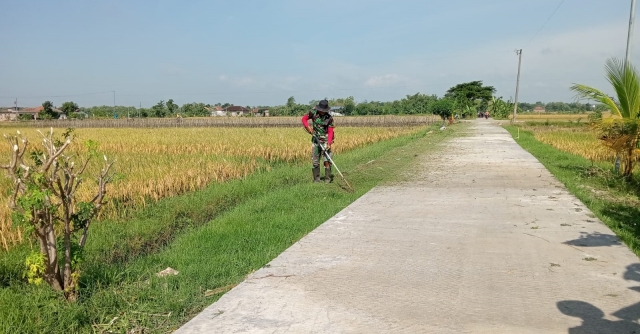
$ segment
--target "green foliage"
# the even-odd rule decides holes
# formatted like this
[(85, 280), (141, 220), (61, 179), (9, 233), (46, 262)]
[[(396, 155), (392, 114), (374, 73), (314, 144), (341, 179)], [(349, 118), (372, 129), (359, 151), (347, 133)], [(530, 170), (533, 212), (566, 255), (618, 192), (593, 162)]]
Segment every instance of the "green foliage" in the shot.
[(460, 114), (463, 118), (476, 117), (478, 112), (476, 106), (466, 105), (460, 109)]
[(344, 100), (343, 108), (342, 111), (344, 115), (348, 116), (353, 115), (356, 109), (356, 107), (353, 96), (350, 96)]
[(86, 113), (89, 118), (113, 118), (114, 114), (119, 118), (126, 118), (128, 115), (132, 117), (143, 117), (142, 114), (144, 113), (149, 114), (149, 109), (138, 109), (134, 107), (118, 106), (96, 106), (88, 108), (80, 108), (81, 111)]
[(34, 119), (34, 116), (30, 114), (19, 114), (17, 118), (20, 121), (30, 121)]
[[(90, 221), (95, 217), (103, 203), (107, 183), (110, 181), (109, 171), (112, 165), (105, 157), (105, 164), (98, 177), (97, 195), (89, 202), (76, 202), (76, 191), (82, 179), (83, 167), (76, 169), (71, 156), (63, 154), (72, 142), (74, 129), (68, 127), (59, 138), (54, 136), (53, 129), (46, 134), (41, 133), (44, 152), (39, 149), (28, 150), (28, 140), (18, 132), (19, 136), (5, 136), (12, 150), (11, 155), (12, 164), (2, 166), (16, 186), (12, 190), (10, 206), (12, 210), (12, 219), (16, 226), (24, 228), (25, 235), (38, 243), (40, 251), (38, 256), (31, 254), (26, 261), (27, 271), (25, 275), (29, 282), (39, 283), (43, 281), (56, 291), (61, 291), (69, 301), (76, 301), (80, 272), (77, 266), (81, 257), (81, 250), (84, 246)], [(22, 159), (28, 151), (32, 164)], [(88, 143), (90, 156), (96, 144)]]
[(155, 117), (163, 118), (164, 117), (167, 115), (167, 111), (163, 100), (161, 100), (155, 105), (151, 108), (152, 110), (152, 115)]
[(292, 96), (287, 99), (286, 105), (281, 106), (277, 106), (270, 109), (270, 114), (273, 116), (300, 116), (310, 111), (312, 107), (304, 104), (297, 104), (294, 97)]
[(187, 103), (189, 104), (184, 104), (180, 109), (181, 116), (182, 115), (186, 117), (200, 117), (209, 116), (209, 111), (204, 107), (206, 106), (202, 103)]
[(77, 111), (79, 108), (77, 104), (73, 102), (64, 102), (61, 107), (60, 109), (65, 115), (69, 115)]
[(74, 230), (79, 230), (84, 228), (91, 220), (95, 213), (95, 207), (92, 203), (84, 202), (80, 202), (76, 204), (75, 211), (71, 216), (71, 219), (73, 223)]
[(589, 114), (588, 118), (591, 123), (594, 123), (602, 121), (602, 111), (596, 109), (593, 113)]
[(450, 118), (453, 113), (455, 106), (455, 100), (448, 98), (442, 98), (430, 104), (430, 110), (434, 115), (438, 115), (444, 120)]
[(640, 76), (635, 68), (631, 64), (615, 58), (610, 58), (605, 65), (606, 75), (616, 94), (617, 100), (601, 91), (592, 87), (580, 84), (574, 84), (570, 89), (577, 93), (579, 97), (595, 100), (607, 106), (613, 114), (621, 117), (623, 119), (614, 119), (602, 120), (596, 124), (604, 144), (613, 150), (624, 158), (623, 175), (630, 179), (636, 159), (636, 151), (640, 134)]
[[(260, 268), (309, 232), (381, 182), (395, 176), (391, 173), (379, 173), (380, 169), (399, 170), (411, 163), (417, 154), (422, 154), (439, 146), (434, 144), (452, 135), (450, 130), (425, 135), (431, 129), (423, 129), (419, 133), (374, 144), (336, 157), (338, 164), (346, 170), (358, 170), (348, 178), (357, 190), (352, 194), (344, 191), (336, 184), (330, 187), (318, 187), (308, 181), (308, 167), (285, 164), (275, 166), (269, 173), (256, 173), (242, 179), (215, 185), (183, 196), (165, 199), (127, 218), (126, 222), (105, 221), (92, 226), (92, 236), (84, 251), (83, 274), (79, 281), (82, 289), (77, 303), (70, 303), (44, 289), (15, 282), (0, 290), (0, 320), (0, 332), (33, 333), (80, 333), (106, 330), (118, 333), (130, 332), (132, 328), (144, 328), (149, 333), (173, 331), (199, 311), (217, 300), (221, 294), (206, 296), (204, 292), (240, 282), (249, 273)], [(180, 274), (173, 277), (158, 278), (154, 274), (168, 265), (179, 270)], [(322, 207), (317, 205), (316, 198), (324, 198)], [(112, 322), (109, 328), (98, 326)]]
[(87, 149), (87, 150), (89, 157), (94, 158), (95, 158), (99, 156), (98, 150), (99, 146), (99, 144), (97, 141), (91, 140), (87, 140), (84, 144)]
[(514, 105), (511, 101), (504, 101), (501, 97), (497, 98), (493, 96), (488, 108), (491, 116), (495, 119), (508, 119), (511, 114), (513, 113)]
[(35, 166), (38, 167), (42, 166), (43, 162), (42, 160), (43, 156), (43, 154), (42, 150), (38, 149), (33, 149), (29, 154)]
[(483, 86), (482, 81), (474, 81), (470, 82), (459, 84), (447, 90), (445, 97), (455, 100), (461, 109), (467, 106), (477, 106), (482, 110), (486, 109), (488, 103), (492, 98), (496, 90), (493, 86)]
[(294, 96), (292, 96), (288, 98), (286, 105), (286, 107), (290, 108), (294, 108), (296, 106), (296, 102)]
[(25, 263), (26, 270), (25, 271), (23, 277), (27, 279), (28, 283), (36, 285), (39, 285), (43, 283), (43, 278), (45, 271), (45, 262), (44, 255), (39, 252), (33, 252), (26, 258)]
[(58, 118), (58, 113), (53, 110), (53, 105), (51, 101), (46, 101), (42, 104), (43, 110), (39, 113), (38, 118), (41, 119), (46, 119), (44, 120)]
[(53, 110), (53, 105), (51, 101), (44, 101), (42, 105), (43, 109), (42, 112), (45, 113), (51, 113)]
[(176, 105), (172, 99), (169, 99), (166, 103), (166, 108), (168, 112), (168, 113), (172, 115), (177, 113), (179, 109), (179, 107), (177, 104)]

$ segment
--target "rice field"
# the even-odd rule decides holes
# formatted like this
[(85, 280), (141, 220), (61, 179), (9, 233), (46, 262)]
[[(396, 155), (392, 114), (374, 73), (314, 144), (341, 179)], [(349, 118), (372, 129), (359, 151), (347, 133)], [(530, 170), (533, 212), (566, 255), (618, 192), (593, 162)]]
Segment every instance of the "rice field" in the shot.
[[(530, 113), (521, 113), (517, 114), (516, 119), (519, 123), (520, 121), (533, 122), (576, 122), (589, 123), (589, 113), (581, 114), (569, 114), (547, 113)], [(603, 112), (603, 118), (611, 117), (611, 112)], [(509, 119), (511, 119), (513, 115), (509, 115)]]
[[(98, 142), (98, 151), (111, 159), (115, 159), (116, 181), (108, 186), (107, 192), (108, 202), (101, 212), (102, 217), (117, 217), (166, 197), (173, 196), (202, 188), (212, 183), (241, 178), (260, 170), (268, 170), (276, 163), (302, 163), (310, 160), (310, 136), (300, 128), (112, 128), (88, 129), (75, 129), (76, 139), (69, 151), (76, 154), (86, 152), (84, 141), (91, 140)], [(372, 128), (360, 127), (342, 127), (337, 129), (335, 143), (332, 149), (337, 154), (380, 141), (417, 132), (419, 127)], [(11, 228), (10, 212), (7, 204), (11, 182), (2, 172), (0, 176), (0, 189), (6, 189), (0, 193), (0, 241), (4, 250), (22, 241), (21, 231)], [(96, 160), (95, 164), (90, 164), (85, 174), (86, 181), (78, 191), (79, 200), (89, 200), (95, 187), (89, 176), (98, 174), (99, 164)], [(35, 128), (18, 129), (29, 139), (31, 149), (40, 147), (41, 141)], [(0, 165), (9, 161), (9, 146), (3, 142), (0, 146)], [(18, 128), (5, 128), (0, 130), (3, 134), (14, 133)], [(60, 135), (63, 130), (56, 130)]]
[(602, 141), (598, 139), (598, 134), (590, 127), (585, 125), (577, 126), (551, 125), (549, 126), (528, 124), (522, 127), (522, 129), (532, 131), (535, 139), (562, 151), (583, 157), (594, 162), (608, 162), (613, 163), (616, 158), (615, 152), (603, 145)]
[(615, 152), (604, 146), (598, 138), (596, 133), (586, 126), (584, 127), (572, 127), (568, 128), (552, 127), (531, 127), (534, 133), (535, 140), (548, 144), (562, 151), (581, 156), (592, 161), (607, 161), (611, 162), (615, 160)]

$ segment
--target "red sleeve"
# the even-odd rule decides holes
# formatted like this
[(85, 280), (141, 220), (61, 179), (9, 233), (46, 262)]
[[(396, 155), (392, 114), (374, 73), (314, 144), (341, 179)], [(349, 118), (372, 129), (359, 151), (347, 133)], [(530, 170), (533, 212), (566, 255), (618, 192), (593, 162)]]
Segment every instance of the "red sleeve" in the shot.
[(307, 128), (309, 126), (308, 123), (309, 118), (309, 114), (308, 113), (306, 114), (302, 117), (302, 122), (304, 127)]
[(328, 130), (328, 143), (332, 144), (333, 143), (334, 133), (334, 127), (329, 127)]

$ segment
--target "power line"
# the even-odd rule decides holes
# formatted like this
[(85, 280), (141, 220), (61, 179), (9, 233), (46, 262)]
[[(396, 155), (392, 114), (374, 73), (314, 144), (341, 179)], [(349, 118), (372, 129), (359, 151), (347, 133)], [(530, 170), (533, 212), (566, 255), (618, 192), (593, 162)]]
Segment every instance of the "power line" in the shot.
[(527, 45), (531, 43), (543, 29), (550, 20), (555, 14), (561, 6), (565, 1), (566, 0), (562, 0), (558, 5), (551, 15), (550, 15), (544, 23), (536, 33), (529, 41), (527, 44)]

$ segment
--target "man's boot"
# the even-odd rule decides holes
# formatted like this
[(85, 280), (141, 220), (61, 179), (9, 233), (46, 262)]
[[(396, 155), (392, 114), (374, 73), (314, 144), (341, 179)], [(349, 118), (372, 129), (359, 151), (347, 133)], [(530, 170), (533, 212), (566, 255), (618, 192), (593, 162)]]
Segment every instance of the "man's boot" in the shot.
[(321, 182), (320, 175), (320, 167), (314, 167), (312, 170), (313, 174), (314, 182)]
[(329, 167), (325, 167), (325, 183), (329, 183), (333, 181), (332, 180), (331, 166), (327, 166)]

